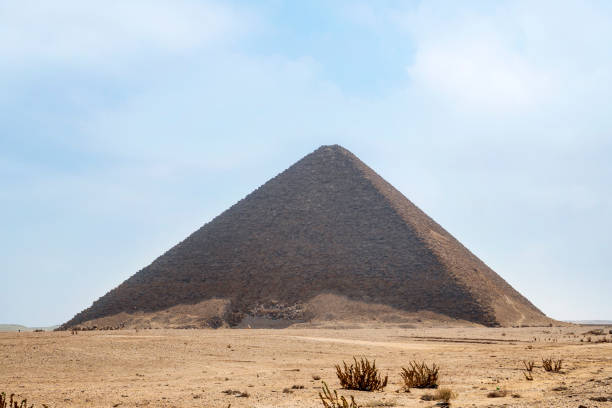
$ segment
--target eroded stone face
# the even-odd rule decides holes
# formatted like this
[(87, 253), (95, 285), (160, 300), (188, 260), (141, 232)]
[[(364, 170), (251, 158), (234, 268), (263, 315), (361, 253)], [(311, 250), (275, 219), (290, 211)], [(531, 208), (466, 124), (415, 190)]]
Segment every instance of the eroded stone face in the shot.
[(538, 324), (549, 321), (544, 315), (441, 227), (351, 153), (339, 146), (323, 146), (265, 184), (207, 224), (69, 321), (65, 327), (124, 312), (153, 312), (184, 304), (194, 304), (209, 299), (227, 299), (230, 303), (222, 319), (231, 325), (238, 325), (245, 317), (302, 321), (313, 317), (300, 306), (321, 294), (329, 293), (368, 303), (386, 305), (400, 311), (411, 312), (428, 311), (485, 325)]

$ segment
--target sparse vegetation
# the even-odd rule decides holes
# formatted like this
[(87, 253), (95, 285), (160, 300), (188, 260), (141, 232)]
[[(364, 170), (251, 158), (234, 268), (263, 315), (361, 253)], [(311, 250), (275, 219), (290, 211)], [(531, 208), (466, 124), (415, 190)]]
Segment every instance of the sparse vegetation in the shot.
[[(27, 399), (23, 399), (19, 402), (18, 399), (15, 399), (15, 393), (11, 394), (8, 398), (5, 392), (0, 392), (0, 408), (33, 408), (34, 406), (33, 404), (28, 406)], [(48, 405), (42, 404), (42, 408), (48, 408)]]
[(612, 403), (612, 397), (598, 396), (600, 397), (590, 397), (589, 400), (597, 402), (602, 402), (611, 401)]
[(542, 365), (545, 371), (550, 372), (560, 372), (562, 367), (562, 359), (557, 359), (557, 360), (550, 358), (546, 358), (548, 359), (542, 359)]
[(321, 389), (322, 393), (320, 391), (319, 396), (325, 408), (360, 408), (355, 401), (353, 396), (350, 396), (350, 404), (343, 395), (339, 399), (338, 397), (337, 391), (333, 390), (333, 395), (324, 381), (322, 383), (323, 385)]
[(250, 397), (250, 394), (248, 392), (244, 392), (237, 390), (233, 390), (229, 389), (222, 392), (228, 395), (232, 395), (238, 397), (246, 398)]
[(499, 390), (492, 391), (487, 394), (487, 397), (490, 398), (497, 398), (506, 397), (507, 395), (507, 391), (502, 389), (497, 389)]
[(402, 368), (401, 376), (404, 382), (404, 387), (407, 391), (410, 388), (437, 388), (438, 386), (439, 367), (435, 363), (430, 367), (424, 362), (419, 363), (415, 361), (411, 361), (408, 368)]
[(531, 372), (532, 372), (535, 365), (535, 362), (532, 360), (523, 360), (522, 362), (524, 366), (526, 371)]
[(386, 376), (382, 378), (376, 366), (375, 361), (371, 363), (367, 358), (362, 358), (358, 361), (354, 356), (354, 364), (348, 365), (343, 360), (343, 366), (337, 365), (335, 366), (337, 375), (339, 379), (342, 388), (363, 391), (374, 391), (383, 390), (386, 386), (389, 378)]
[(456, 394), (450, 389), (448, 388), (439, 388), (434, 394), (434, 396), (435, 400), (442, 401), (448, 403), (451, 399), (456, 398)]

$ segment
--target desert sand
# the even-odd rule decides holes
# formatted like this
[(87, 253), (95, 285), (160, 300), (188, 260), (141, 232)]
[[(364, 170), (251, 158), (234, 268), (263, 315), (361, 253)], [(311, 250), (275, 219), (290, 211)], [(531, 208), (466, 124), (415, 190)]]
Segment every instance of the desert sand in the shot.
[[(584, 333), (594, 327), (485, 328), (480, 327), (430, 328), (402, 328), (385, 326), (341, 325), (325, 328), (292, 327), (283, 329), (125, 330), (80, 332), (0, 333), (0, 355), (3, 359), (0, 374), (0, 390), (25, 397), (36, 406), (63, 407), (225, 407), (313, 407), (322, 407), (318, 394), (322, 380), (342, 395), (353, 395), (360, 406), (432, 407), (436, 401), (421, 401), (420, 396), (430, 391), (413, 389), (403, 392), (399, 371), (412, 360), (435, 362), (441, 367), (440, 386), (451, 388), (458, 396), (450, 402), (457, 407), (612, 407), (612, 344), (592, 342), (607, 336), (591, 336), (592, 343)], [(351, 360), (353, 356), (373, 358), (390, 382), (383, 392), (365, 392), (340, 390), (334, 367), (338, 362)], [(563, 358), (562, 373), (546, 373), (541, 366), (541, 357)], [(522, 371), (522, 360), (536, 360), (532, 381), (526, 381)], [(487, 398), (488, 393), (498, 389), (508, 391), (506, 398)], [(611, 398), (607, 403), (590, 400), (599, 397)], [(238, 396), (226, 390), (238, 391), (249, 396)]]

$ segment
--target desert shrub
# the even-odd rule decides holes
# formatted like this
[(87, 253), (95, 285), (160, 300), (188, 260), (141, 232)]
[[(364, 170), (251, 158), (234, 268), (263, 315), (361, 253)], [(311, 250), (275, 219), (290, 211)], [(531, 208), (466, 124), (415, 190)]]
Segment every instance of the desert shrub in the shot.
[(323, 380), (323, 385), (321, 389), (323, 393), (319, 392), (319, 396), (323, 404), (324, 408), (359, 408), (355, 401), (353, 396), (350, 396), (350, 403), (346, 400), (344, 396), (338, 398), (337, 391), (334, 390), (332, 394), (327, 385)]
[(594, 329), (589, 331), (588, 331), (583, 334), (587, 335), (585, 334), (598, 335), (604, 335), (605, 333), (603, 329)]
[(290, 388), (293, 389), (303, 389), (306, 388), (302, 385), (294, 385)]
[(236, 397), (248, 398), (251, 395), (247, 392), (243, 392), (238, 390), (233, 390), (229, 389), (222, 392), (228, 395), (232, 395)]
[(612, 403), (612, 397), (598, 396), (600, 397), (590, 397), (589, 400), (598, 402), (602, 402), (611, 401)]
[(450, 389), (448, 388), (439, 388), (434, 394), (434, 396), (435, 400), (442, 401), (448, 403), (451, 399), (456, 398), (456, 394)]
[[(34, 408), (34, 405), (27, 406), (27, 399), (22, 399), (24, 400), (19, 401), (15, 398), (15, 394), (11, 394), (8, 398), (8, 400), (5, 392), (0, 392), (0, 408)], [(42, 403), (42, 407), (47, 408), (47, 405), (43, 404)]]
[(284, 393), (293, 393), (294, 391), (292, 389), (288, 388), (285, 388), (281, 391)]
[(535, 362), (532, 360), (527, 360), (529, 361), (523, 360), (522, 362), (524, 366), (526, 371), (531, 372), (532, 372), (535, 365)]
[(545, 371), (550, 372), (560, 372), (562, 367), (562, 360), (560, 359), (556, 360), (551, 358), (546, 358), (548, 359), (542, 359), (542, 364)]
[(317, 381), (321, 379), (322, 378), (318, 375), (314, 375), (313, 374), (312, 379)]
[(408, 369), (402, 367), (401, 376), (404, 382), (405, 389), (414, 388), (438, 388), (438, 383), (439, 367), (434, 363), (430, 368), (425, 362), (419, 363), (415, 361), (410, 361)]
[(487, 397), (490, 398), (495, 398), (506, 397), (507, 395), (507, 391), (498, 389), (499, 390), (492, 391), (487, 394)]
[(342, 388), (364, 391), (373, 391), (382, 390), (387, 384), (388, 378), (386, 375), (383, 380), (374, 362), (370, 363), (366, 358), (362, 358), (358, 361), (354, 356), (354, 364), (348, 365), (344, 361), (342, 368), (339, 364), (335, 366), (337, 375), (340, 381)]

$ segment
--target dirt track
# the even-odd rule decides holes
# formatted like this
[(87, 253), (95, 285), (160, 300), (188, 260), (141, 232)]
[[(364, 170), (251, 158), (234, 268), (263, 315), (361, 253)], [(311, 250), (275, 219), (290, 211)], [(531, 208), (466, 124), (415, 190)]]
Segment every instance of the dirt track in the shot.
[[(449, 387), (459, 395), (451, 404), (458, 407), (520, 406), (525, 407), (579, 407), (612, 407), (612, 402), (594, 402), (591, 397), (612, 397), (612, 344), (588, 344), (582, 333), (592, 328), (578, 327), (548, 328), (499, 329), (469, 328), (428, 329), (371, 328), (367, 329), (199, 330), (92, 331), (72, 335), (68, 332), (40, 333), (0, 333), (0, 355), (3, 359), (0, 374), (0, 391), (19, 393), (37, 406), (43, 403), (54, 407), (228, 407), (322, 407), (317, 395), (321, 382), (312, 378), (318, 375), (333, 388), (338, 388), (333, 365), (354, 355), (376, 359), (377, 364), (391, 380), (384, 392), (369, 393), (339, 390), (342, 395), (354, 395), (358, 404), (372, 406), (431, 407), (436, 403), (419, 399), (425, 391), (397, 392), (400, 388), (399, 368), (413, 359), (435, 362), (441, 366), (441, 386)], [(545, 373), (539, 360), (547, 355), (565, 359), (563, 374)], [(526, 381), (521, 370), (522, 359), (535, 359), (534, 381)], [(508, 389), (508, 397), (488, 399), (486, 393), (498, 389)], [(230, 389), (248, 393), (250, 397), (239, 397), (222, 393)], [(294, 385), (305, 386), (288, 393), (282, 391)], [(561, 391), (552, 391), (557, 387), (567, 387)]]

